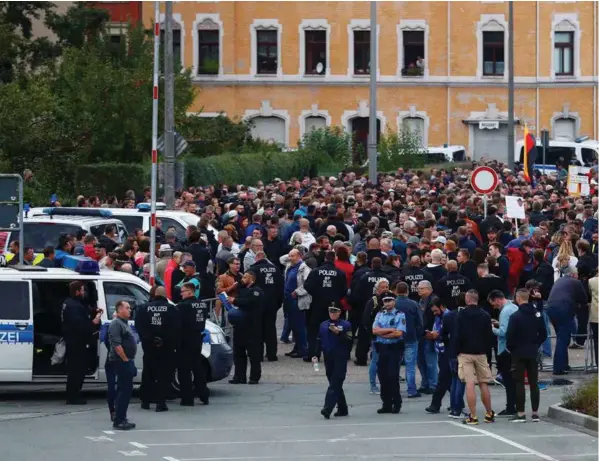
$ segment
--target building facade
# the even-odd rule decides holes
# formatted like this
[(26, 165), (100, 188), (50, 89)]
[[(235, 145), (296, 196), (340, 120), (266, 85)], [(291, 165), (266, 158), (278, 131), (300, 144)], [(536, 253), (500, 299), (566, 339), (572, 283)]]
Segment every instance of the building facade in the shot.
[[(378, 42), (377, 76), (378, 86), (377, 116), (381, 131), (405, 128), (418, 132), (424, 145), (464, 145), (473, 158), (490, 156), (507, 161), (507, 74), (510, 57), (508, 51), (508, 2), (490, 0), (475, 2), (378, 2), (377, 30), (371, 34), (369, 2), (174, 2), (175, 53), (183, 66), (192, 69), (194, 83), (202, 88), (190, 111), (210, 117), (219, 113), (252, 120), (255, 135), (293, 147), (310, 128), (337, 124), (363, 140), (368, 130), (369, 43), (372, 34)], [(553, 1), (549, 2), (514, 2), (515, 119), (522, 125), (526, 122), (533, 133), (546, 128), (554, 139), (573, 139), (584, 134), (599, 139), (598, 2)], [(155, 12), (147, 6), (142, 13), (145, 27), (151, 27)], [(521, 126), (516, 128), (516, 140), (522, 137)]]

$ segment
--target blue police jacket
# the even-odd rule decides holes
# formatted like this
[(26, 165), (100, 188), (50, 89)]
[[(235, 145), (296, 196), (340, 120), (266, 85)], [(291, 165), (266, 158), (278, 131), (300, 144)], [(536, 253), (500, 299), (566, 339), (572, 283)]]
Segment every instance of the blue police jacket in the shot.
[[(373, 324), (373, 328), (394, 328), (399, 331), (406, 332), (406, 318), (404, 312), (398, 312), (395, 308), (390, 311), (384, 310), (378, 313)], [(394, 344), (400, 342), (402, 338), (385, 338), (378, 336), (376, 336), (375, 342), (382, 344)]]
[(406, 323), (406, 327), (403, 339), (405, 343), (411, 343), (418, 342), (422, 334), (422, 321), (418, 303), (405, 296), (399, 296), (396, 301), (395, 309), (405, 315)]
[[(340, 353), (347, 356), (352, 340), (351, 331), (353, 330), (349, 321), (339, 319), (335, 321), (329, 320), (322, 322), (320, 326), (318, 339), (319, 339), (322, 351), (327, 355)], [(328, 329), (331, 324), (343, 330), (337, 335)]]

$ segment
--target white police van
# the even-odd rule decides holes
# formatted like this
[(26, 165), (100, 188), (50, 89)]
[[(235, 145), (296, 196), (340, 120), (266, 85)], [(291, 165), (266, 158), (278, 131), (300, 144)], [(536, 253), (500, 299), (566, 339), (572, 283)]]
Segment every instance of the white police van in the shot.
[[(69, 269), (64, 268), (48, 269), (35, 266), (13, 266), (0, 268), (0, 291), (2, 298), (0, 305), (0, 382), (66, 382), (66, 369), (64, 363), (53, 365), (51, 360), (56, 344), (61, 339), (61, 311), (63, 303), (69, 294), (68, 287), (71, 282), (77, 280), (83, 281), (91, 304), (103, 309), (102, 325), (94, 341), (88, 349), (88, 369), (85, 382), (106, 382), (104, 365), (108, 351), (103, 343), (117, 301), (126, 300), (132, 307), (132, 325), (134, 329), (135, 308), (149, 300), (150, 285), (133, 275), (106, 270), (99, 271), (98, 263), (89, 258), (68, 256), (64, 263)], [(207, 321), (203, 348), (204, 364), (208, 381), (215, 381), (226, 378), (232, 369), (232, 350), (222, 329), (213, 322)], [(142, 350), (140, 346), (135, 361), (138, 370), (142, 369)], [(140, 373), (135, 380), (140, 381)]]
[[(550, 140), (548, 148), (545, 151), (545, 160), (543, 160), (543, 149), (541, 139), (536, 138), (537, 154), (534, 169), (541, 171), (545, 171), (549, 174), (557, 171), (557, 163), (562, 162), (566, 167), (570, 165), (588, 167), (592, 166), (599, 156), (599, 141), (595, 140), (590, 140), (587, 135), (571, 141), (561, 140)], [(523, 147), (524, 141), (523, 139), (516, 142), (515, 157), (515, 163), (523, 163)]]

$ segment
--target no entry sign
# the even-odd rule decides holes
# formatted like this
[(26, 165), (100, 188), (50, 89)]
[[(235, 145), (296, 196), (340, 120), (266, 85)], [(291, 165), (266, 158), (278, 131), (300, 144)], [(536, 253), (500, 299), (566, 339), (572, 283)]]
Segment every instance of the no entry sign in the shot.
[(490, 167), (483, 166), (477, 168), (473, 171), (471, 175), (470, 182), (472, 187), (477, 193), (484, 194), (489, 194), (493, 192), (498, 185), (499, 179), (496, 172)]

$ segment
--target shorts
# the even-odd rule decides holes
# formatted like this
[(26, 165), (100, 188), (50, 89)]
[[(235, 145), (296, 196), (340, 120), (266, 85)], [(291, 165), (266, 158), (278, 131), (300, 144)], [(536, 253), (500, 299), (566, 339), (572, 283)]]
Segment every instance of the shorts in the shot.
[(460, 354), (458, 357), (458, 376), (461, 381), (467, 383), (474, 383), (479, 382), (487, 383), (492, 381), (492, 374), (485, 354), (474, 355), (470, 354)]

